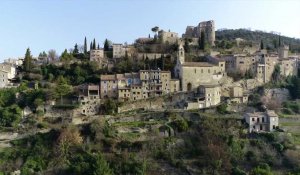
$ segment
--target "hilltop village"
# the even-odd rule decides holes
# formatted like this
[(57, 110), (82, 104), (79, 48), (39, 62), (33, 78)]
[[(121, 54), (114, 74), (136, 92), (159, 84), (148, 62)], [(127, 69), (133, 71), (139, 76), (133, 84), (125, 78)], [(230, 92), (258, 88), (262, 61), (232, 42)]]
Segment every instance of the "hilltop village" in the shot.
[[(229, 40), (218, 40), (215, 28), (215, 21), (202, 21), (197, 26), (187, 26), (185, 33), (181, 36), (175, 32), (157, 27), (153, 27), (149, 36), (137, 38), (133, 44), (115, 43), (106, 39), (103, 46), (94, 39), (89, 45), (86, 37), (82, 45), (75, 44), (74, 48), (64, 51), (59, 57), (55, 50), (41, 52), (38, 57), (33, 57), (28, 47), (24, 58), (6, 59), (0, 66), (0, 113), (1, 117), (0, 150), (0, 173), (23, 174), (156, 174), (204, 174), (258, 174), (262, 172), (280, 174), (299, 173), (300, 163), (300, 142), (299, 125), (300, 103), (296, 100), (300, 97), (299, 54), (289, 47), (294, 47), (284, 37), (277, 35), (271, 44), (262, 38), (258, 41), (236, 38)], [(42, 151), (41, 155), (31, 155), (25, 152), (31, 149)], [(48, 160), (44, 160), (53, 149), (50, 145), (57, 149)], [(54, 162), (61, 162), (56, 172)], [(87, 162), (87, 168), (81, 163)], [(77, 158), (77, 150), (81, 150)]]

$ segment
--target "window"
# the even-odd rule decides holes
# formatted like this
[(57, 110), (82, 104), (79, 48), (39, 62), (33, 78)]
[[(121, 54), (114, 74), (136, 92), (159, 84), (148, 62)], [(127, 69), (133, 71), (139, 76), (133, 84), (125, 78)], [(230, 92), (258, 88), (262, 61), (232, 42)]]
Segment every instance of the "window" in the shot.
[(255, 118), (252, 118), (252, 121), (255, 121)]
[(264, 116), (262, 119), (262, 122), (264, 122)]
[(277, 128), (275, 126), (275, 125), (273, 125), (273, 129)]
[(261, 124), (260, 126), (260, 130), (264, 129), (263, 128)]
[(257, 118), (257, 122), (261, 121), (259, 119), (259, 118)]

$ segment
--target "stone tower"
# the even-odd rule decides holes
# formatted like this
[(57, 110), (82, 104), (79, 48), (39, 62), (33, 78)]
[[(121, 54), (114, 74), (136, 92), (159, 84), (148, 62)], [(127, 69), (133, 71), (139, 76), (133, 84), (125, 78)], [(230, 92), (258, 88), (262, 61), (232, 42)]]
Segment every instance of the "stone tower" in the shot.
[(281, 45), (278, 50), (279, 58), (288, 58), (288, 56), (289, 46), (287, 45)]

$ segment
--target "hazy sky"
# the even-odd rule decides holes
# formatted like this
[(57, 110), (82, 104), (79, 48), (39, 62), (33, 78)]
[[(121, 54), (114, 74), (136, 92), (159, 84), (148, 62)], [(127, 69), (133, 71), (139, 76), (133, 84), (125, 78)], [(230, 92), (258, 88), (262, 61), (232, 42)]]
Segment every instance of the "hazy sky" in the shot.
[(224, 28), (236, 29), (239, 28), (247, 28), (279, 32), (283, 35), (300, 38), (300, 0), (208, 0), (204, 1), (200, 0), (109, 0), (105, 1), (97, 0), (0, 0), (0, 60), (10, 57), (24, 56), (26, 48), (29, 47), (35, 57), (39, 52), (54, 49), (60, 54), (65, 48), (70, 49), (75, 43), (82, 44), (86, 35), (89, 42), (95, 37), (102, 47), (105, 37), (117, 43), (121, 43), (125, 42), (132, 43), (136, 38), (149, 35), (153, 26), (158, 26), (162, 29), (178, 32), (180, 35), (184, 32), (187, 25), (196, 25), (201, 21), (214, 19), (217, 29)]

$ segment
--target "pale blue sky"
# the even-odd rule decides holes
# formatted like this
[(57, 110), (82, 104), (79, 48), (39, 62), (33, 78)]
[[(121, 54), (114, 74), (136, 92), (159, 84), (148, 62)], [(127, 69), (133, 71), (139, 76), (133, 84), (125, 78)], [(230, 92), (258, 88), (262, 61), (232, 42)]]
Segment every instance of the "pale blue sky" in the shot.
[(276, 31), (284, 35), (292, 37), (300, 38), (300, 0), (109, 0), (105, 1), (97, 0), (0, 0), (0, 60), (10, 57), (24, 56), (26, 48), (30, 47), (34, 56), (38, 55), (39, 52), (54, 49), (59, 53), (64, 49), (73, 47), (75, 43), (83, 44), (84, 36), (87, 36), (89, 42), (94, 38), (102, 44), (106, 37), (116, 43), (121, 43), (125, 42), (132, 43), (136, 38), (152, 34), (150, 29), (156, 25), (163, 29), (177, 32), (181, 35), (184, 32), (187, 25), (196, 25), (201, 21), (215, 19), (216, 29), (225, 28), (249, 28), (270, 31)]

